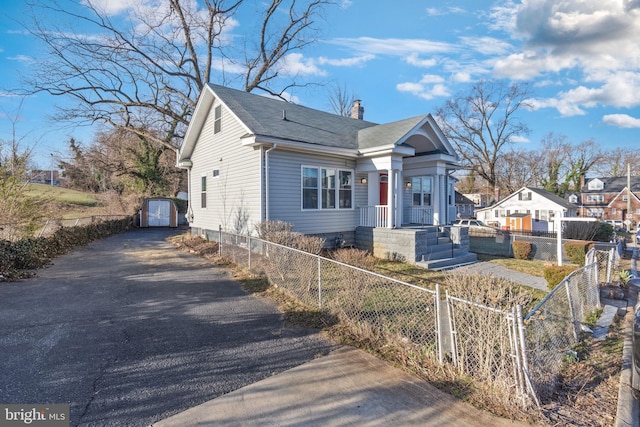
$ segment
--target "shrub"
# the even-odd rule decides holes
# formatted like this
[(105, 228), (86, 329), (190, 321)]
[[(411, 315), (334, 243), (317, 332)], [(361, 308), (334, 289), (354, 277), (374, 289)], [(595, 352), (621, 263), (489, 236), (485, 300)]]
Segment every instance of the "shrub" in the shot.
[(367, 270), (373, 271), (379, 260), (366, 251), (355, 249), (341, 249), (331, 252), (331, 258), (342, 263), (358, 267)]
[(110, 236), (110, 235), (126, 231), (132, 227), (131, 217), (119, 220), (107, 221), (83, 226), (60, 228), (52, 236), (24, 239), (14, 242), (0, 241), (0, 276), (9, 279), (14, 279), (30, 275), (26, 271), (40, 268), (48, 264), (51, 258), (68, 252), (76, 246), (87, 244), (94, 240)]
[(549, 266), (544, 269), (544, 277), (546, 280), (548, 285), (548, 289), (552, 290), (570, 274), (577, 269), (575, 266)]
[(512, 244), (513, 253), (515, 258), (521, 260), (527, 260), (531, 259), (532, 253), (532, 243), (523, 241), (514, 241)]
[(312, 236), (292, 231), (294, 225), (281, 221), (264, 221), (256, 226), (256, 231), (261, 239), (314, 254), (320, 254), (324, 247), (325, 239), (316, 236)]
[(566, 255), (572, 262), (581, 266), (585, 266), (585, 256), (589, 249), (593, 244), (593, 242), (568, 242), (564, 244), (564, 251)]

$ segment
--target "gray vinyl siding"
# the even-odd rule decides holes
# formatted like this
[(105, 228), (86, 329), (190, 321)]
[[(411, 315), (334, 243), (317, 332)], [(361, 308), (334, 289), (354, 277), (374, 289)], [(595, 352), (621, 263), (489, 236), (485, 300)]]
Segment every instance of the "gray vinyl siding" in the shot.
[[(261, 196), (260, 179), (261, 167), (260, 150), (241, 146), (240, 136), (246, 134), (246, 130), (223, 106), (222, 113), (221, 132), (214, 134), (214, 104), (210, 110), (200, 136), (191, 157), (193, 164), (191, 175), (191, 205), (195, 216), (191, 226), (197, 228), (215, 230), (220, 226), (225, 230), (235, 232), (253, 232), (255, 224), (261, 222)], [(207, 208), (200, 208), (201, 176), (207, 176)], [(248, 216), (248, 223), (244, 230), (239, 230), (237, 223), (238, 214), (242, 212)], [(216, 168), (221, 174), (217, 177), (212, 176)]]
[[(269, 217), (273, 220), (280, 220), (294, 224), (295, 231), (307, 234), (317, 234), (349, 231), (356, 229), (358, 218), (358, 199), (361, 199), (359, 185), (359, 178), (355, 174), (355, 160), (341, 159), (334, 157), (325, 157), (315, 154), (307, 154), (275, 149), (269, 155), (270, 183), (270, 208)], [(302, 191), (301, 182), (302, 166), (333, 168), (354, 171), (354, 190), (359, 197), (354, 198), (353, 209), (302, 210)], [(366, 200), (366, 188), (364, 195)]]

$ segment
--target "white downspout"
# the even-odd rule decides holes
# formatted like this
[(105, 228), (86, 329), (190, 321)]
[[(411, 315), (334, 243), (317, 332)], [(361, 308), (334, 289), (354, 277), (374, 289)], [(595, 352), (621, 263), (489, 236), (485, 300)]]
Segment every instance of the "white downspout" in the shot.
[(269, 221), (269, 153), (277, 147), (277, 144), (273, 144), (272, 147), (265, 151), (265, 221)]
[(193, 221), (194, 217), (192, 207), (191, 196), (192, 198), (191, 189), (191, 167), (189, 167), (188, 169), (187, 167), (188, 177), (188, 207), (186, 215), (185, 214), (188, 223), (191, 224)]

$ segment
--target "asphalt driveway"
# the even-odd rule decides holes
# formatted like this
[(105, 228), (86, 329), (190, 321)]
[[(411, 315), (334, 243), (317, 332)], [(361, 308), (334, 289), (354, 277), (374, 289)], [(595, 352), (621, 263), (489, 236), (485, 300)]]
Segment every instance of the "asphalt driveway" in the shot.
[(205, 263), (201, 259), (175, 250), (163, 239), (175, 231), (147, 229), (110, 237), (54, 260), (54, 265), (38, 272), (38, 277), (15, 283), (0, 283), (0, 403), (67, 403), (71, 405), (71, 425), (147, 425), (328, 353), (333, 346), (314, 331), (285, 327), (273, 302), (246, 294), (232, 279), (228, 271)]

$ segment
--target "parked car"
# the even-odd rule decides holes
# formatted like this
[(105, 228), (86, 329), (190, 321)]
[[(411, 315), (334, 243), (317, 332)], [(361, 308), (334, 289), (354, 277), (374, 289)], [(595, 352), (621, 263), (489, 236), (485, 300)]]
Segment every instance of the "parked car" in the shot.
[(483, 221), (475, 219), (458, 219), (452, 226), (465, 227), (469, 227), (470, 234), (483, 235), (494, 235), (498, 232), (499, 228), (486, 225)]

